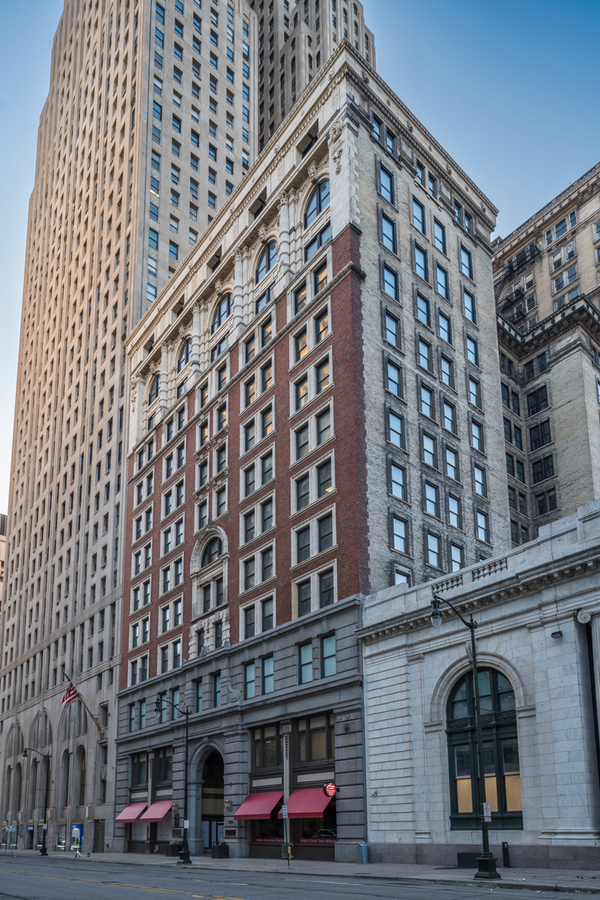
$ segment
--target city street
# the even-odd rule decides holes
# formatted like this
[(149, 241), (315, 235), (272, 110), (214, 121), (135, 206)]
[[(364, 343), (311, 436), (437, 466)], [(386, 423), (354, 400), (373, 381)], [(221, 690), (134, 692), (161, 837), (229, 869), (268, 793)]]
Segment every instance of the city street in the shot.
[[(467, 885), (415, 884), (338, 876), (307, 875), (295, 872), (273, 873), (235, 872), (153, 866), (138, 866), (99, 862), (85, 858), (78, 860), (66, 860), (14, 857), (0, 857), (0, 898), (14, 900), (131, 900), (159, 895), (164, 900), (182, 900), (186, 898), (205, 898), (209, 900), (276, 900), (285, 894), (286, 900), (336, 900), (347, 897), (372, 900), (386, 900), (400, 897), (404, 900), (463, 900), (467, 895), (477, 899), (492, 892), (500, 900), (515, 899), (524, 894), (501, 886), (475, 883)], [(552, 891), (546, 893), (557, 899), (571, 897), (569, 893)]]

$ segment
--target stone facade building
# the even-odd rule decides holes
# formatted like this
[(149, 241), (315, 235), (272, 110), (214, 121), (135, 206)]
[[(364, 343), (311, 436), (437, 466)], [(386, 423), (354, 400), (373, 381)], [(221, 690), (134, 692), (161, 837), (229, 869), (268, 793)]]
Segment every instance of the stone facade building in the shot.
[(415, 589), (391, 588), (368, 597), (359, 636), (363, 645), (367, 776), (367, 832), (371, 860), (457, 865), (457, 851), (477, 851), (481, 846), (475, 743), (472, 664), (469, 631), (442, 601), (444, 620), (439, 631), (431, 628), (432, 591), (449, 599), (464, 616), (473, 615), (478, 624), (476, 631), (487, 797), (492, 806), (491, 848), (502, 864), (501, 842), (507, 842), (511, 865), (596, 868), (600, 831), (599, 741), (598, 726), (600, 611), (598, 604), (598, 574), (600, 563), (600, 502), (594, 500), (566, 518), (543, 526), (536, 541), (449, 577)]
[[(114, 778), (123, 573), (123, 539), (128, 386), (124, 350), (125, 338), (250, 165), (256, 153), (256, 15), (242, 0), (234, 0), (203, 12), (199, 0), (151, 3), (146, 0), (67, 0), (54, 40), (49, 94), (40, 121), (35, 181), (30, 206), (9, 508), (5, 598), (1, 618), (0, 701), (2, 821), (15, 827), (19, 846), (36, 844), (43, 811), (43, 777), (36, 770), (51, 753), (49, 846), (69, 849), (73, 825), (86, 850), (111, 848), (114, 825)], [(65, 689), (62, 665), (74, 680), (100, 725), (101, 733), (77, 701), (60, 714), (59, 700)], [(25, 763), (20, 756), (25, 745), (33, 749)]]
[[(294, 853), (315, 858), (356, 859), (356, 841), (364, 838), (364, 770), (360, 659), (356, 638), (361, 596), (399, 581), (419, 583), (487, 557), (508, 545), (505, 477), (494, 464), (503, 447), (490, 244), (495, 212), (488, 199), (347, 43), (338, 49), (280, 127), (271, 154), (262, 154), (127, 341), (132, 386), (128, 456), (124, 594), (117, 773), (118, 835), (125, 850), (158, 849), (181, 840), (186, 807), (182, 774), (185, 760), (184, 721), (173, 707), (189, 711), (188, 815), (192, 848), (197, 851), (224, 835), (235, 855), (279, 855), (282, 836), (278, 808), (289, 795)], [(339, 790), (335, 804), (324, 803), (323, 782), (334, 778)]]
[(494, 243), (494, 279), (497, 302), (506, 452), (512, 542), (514, 546), (535, 537), (540, 525), (574, 512), (579, 505), (600, 497), (600, 162), (504, 239)]
[(256, 11), (258, 19), (258, 147), (262, 150), (286, 115), (313, 78), (319, 75), (322, 65), (345, 39), (349, 42), (371, 68), (375, 69), (375, 50), (373, 34), (365, 27), (363, 6), (359, 1), (337, 0), (325, 0), (321, 6), (320, 1), (299, 3), (250, 0), (250, 6)]

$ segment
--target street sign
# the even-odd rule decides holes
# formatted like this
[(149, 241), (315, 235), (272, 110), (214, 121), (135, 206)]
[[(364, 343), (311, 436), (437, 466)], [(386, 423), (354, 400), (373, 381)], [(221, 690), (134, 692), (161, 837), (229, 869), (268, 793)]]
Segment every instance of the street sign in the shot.
[(483, 809), (483, 821), (488, 822), (492, 822), (491, 811), (491, 804), (486, 802), (482, 803)]
[(288, 819), (288, 810), (287, 805), (283, 805), (281, 809), (283, 819)]
[(337, 792), (337, 788), (334, 782), (329, 782), (323, 785), (323, 791), (325, 795), (331, 798), (335, 797)]
[(184, 824), (183, 825), (184, 829), (189, 829), (190, 826), (189, 821), (190, 820), (184, 820)]

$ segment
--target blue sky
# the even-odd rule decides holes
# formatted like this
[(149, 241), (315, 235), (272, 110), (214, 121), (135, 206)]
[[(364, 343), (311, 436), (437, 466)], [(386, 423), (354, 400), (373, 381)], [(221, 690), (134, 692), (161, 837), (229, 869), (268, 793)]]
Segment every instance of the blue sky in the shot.
[[(556, 0), (416, 0), (364, 0), (366, 22), (375, 35), (378, 72), (500, 210), (497, 233), (504, 236), (600, 160), (600, 105), (598, 87), (597, 39), (600, 32), (600, 1), (573, 0), (567, 5)], [(53, 36), (62, 10), (62, 0), (0, 0), (0, 195), (3, 204), (0, 219), (0, 270), (3, 274), (0, 339), (0, 422), (0, 513), (7, 510), (12, 431), (27, 220), (28, 200), (33, 185), (38, 119), (47, 93)]]

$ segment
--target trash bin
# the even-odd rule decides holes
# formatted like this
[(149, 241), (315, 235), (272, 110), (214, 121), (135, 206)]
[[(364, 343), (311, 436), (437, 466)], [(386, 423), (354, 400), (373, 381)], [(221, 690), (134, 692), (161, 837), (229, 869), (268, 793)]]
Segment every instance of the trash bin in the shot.
[(216, 859), (229, 859), (229, 845), (222, 845), (214, 842), (211, 848), (211, 858)]
[(368, 844), (363, 841), (357, 842), (358, 852), (358, 864), (368, 864)]

